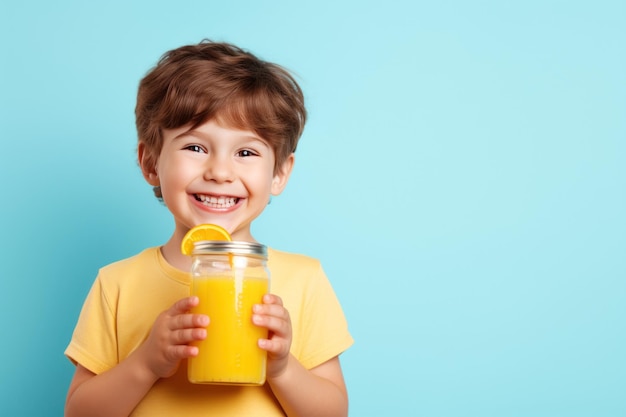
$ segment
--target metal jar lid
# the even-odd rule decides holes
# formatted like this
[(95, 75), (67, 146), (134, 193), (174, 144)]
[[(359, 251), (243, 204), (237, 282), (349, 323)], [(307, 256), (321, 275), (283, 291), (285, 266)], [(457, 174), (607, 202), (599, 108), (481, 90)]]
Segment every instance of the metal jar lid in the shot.
[(238, 241), (218, 241), (209, 240), (205, 241), (198, 241), (194, 242), (194, 248), (191, 255), (229, 254), (267, 258), (267, 246), (258, 243)]

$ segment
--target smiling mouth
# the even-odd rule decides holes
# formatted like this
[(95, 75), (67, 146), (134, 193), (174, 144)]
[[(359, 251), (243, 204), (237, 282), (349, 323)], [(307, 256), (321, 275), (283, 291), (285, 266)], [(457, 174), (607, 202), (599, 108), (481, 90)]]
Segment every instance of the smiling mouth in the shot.
[(235, 197), (218, 196), (220, 197), (198, 194), (194, 194), (195, 199), (200, 202), (205, 206), (211, 208), (218, 208), (222, 209), (225, 208), (229, 208), (235, 206), (239, 200), (239, 198)]

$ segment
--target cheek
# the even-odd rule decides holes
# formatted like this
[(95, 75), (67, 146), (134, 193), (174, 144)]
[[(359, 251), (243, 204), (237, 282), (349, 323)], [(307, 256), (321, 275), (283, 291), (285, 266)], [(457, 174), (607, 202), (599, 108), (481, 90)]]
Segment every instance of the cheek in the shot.
[(189, 169), (183, 165), (179, 166), (173, 166), (166, 163), (162, 163), (157, 167), (159, 179), (162, 188), (165, 192), (179, 190), (185, 187), (185, 185), (188, 181), (189, 175)]
[(162, 154), (159, 159), (157, 168), (160, 177), (168, 181), (172, 179), (176, 180), (180, 178), (187, 178), (192, 174), (197, 172), (197, 161), (192, 159), (186, 158), (179, 154), (169, 155), (171, 154)]
[(249, 184), (254, 191), (258, 194), (267, 194), (271, 193), (272, 187), (272, 185), (271, 180), (269, 180), (265, 178), (256, 178), (249, 182)]

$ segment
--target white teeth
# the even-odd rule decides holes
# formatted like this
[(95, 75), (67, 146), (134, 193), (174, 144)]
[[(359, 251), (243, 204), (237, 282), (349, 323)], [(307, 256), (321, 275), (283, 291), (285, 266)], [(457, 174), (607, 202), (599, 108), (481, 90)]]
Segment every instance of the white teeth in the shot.
[(225, 197), (221, 196), (219, 197), (196, 194), (196, 198), (200, 201), (206, 206), (213, 208), (229, 208), (235, 205), (238, 199), (234, 197)]

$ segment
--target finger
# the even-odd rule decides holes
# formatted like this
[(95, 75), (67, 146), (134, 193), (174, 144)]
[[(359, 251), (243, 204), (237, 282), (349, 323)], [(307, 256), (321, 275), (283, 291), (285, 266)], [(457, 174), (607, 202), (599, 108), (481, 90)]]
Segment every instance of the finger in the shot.
[(196, 296), (190, 296), (179, 300), (175, 303), (172, 306), (169, 310), (171, 315), (175, 315), (185, 313), (191, 309), (199, 304), (199, 298)]
[(254, 314), (252, 317), (252, 320), (255, 325), (266, 328), (273, 333), (281, 337), (286, 337), (290, 335), (291, 329), (290, 321), (283, 318), (267, 315)]
[(278, 296), (274, 294), (265, 294), (262, 300), (264, 304), (273, 304), (281, 306), (283, 306), (283, 302), (281, 298)]
[(207, 333), (206, 329), (200, 328), (193, 328), (189, 329), (183, 329), (172, 331), (170, 334), (170, 345), (185, 345), (189, 343), (189, 342), (203, 340), (207, 337)]
[(290, 319), (288, 310), (281, 305), (275, 304), (254, 304), (253, 307), (253, 314), (273, 316), (285, 320), (289, 321)]
[(262, 349), (275, 356), (281, 356), (289, 352), (289, 345), (285, 339), (258, 339), (258, 347)]
[(205, 315), (201, 314), (178, 314), (170, 319), (169, 326), (170, 330), (184, 329), (193, 328), (206, 327), (209, 323), (209, 317)]
[(173, 362), (190, 357), (197, 356), (198, 352), (198, 348), (194, 346), (178, 345), (176, 346), (170, 346), (166, 351), (166, 355), (167, 359)]

